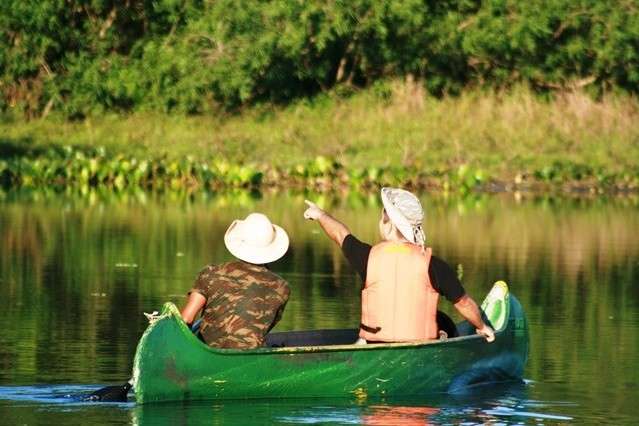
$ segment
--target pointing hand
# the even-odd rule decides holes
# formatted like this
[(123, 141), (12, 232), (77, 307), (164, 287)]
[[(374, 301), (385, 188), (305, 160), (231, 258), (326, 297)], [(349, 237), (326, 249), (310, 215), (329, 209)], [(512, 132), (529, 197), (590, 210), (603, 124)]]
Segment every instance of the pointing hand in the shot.
[(305, 219), (316, 220), (318, 220), (325, 212), (314, 203), (308, 200), (305, 200), (306, 206), (307, 204), (307, 209), (305, 210), (303, 215)]

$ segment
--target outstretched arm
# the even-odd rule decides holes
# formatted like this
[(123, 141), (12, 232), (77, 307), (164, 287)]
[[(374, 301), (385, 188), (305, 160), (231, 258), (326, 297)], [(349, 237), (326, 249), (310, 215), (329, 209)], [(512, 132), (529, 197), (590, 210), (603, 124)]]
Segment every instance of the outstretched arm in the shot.
[(330, 238), (334, 241), (341, 247), (345, 237), (351, 233), (347, 226), (331, 216), (311, 201), (304, 200), (308, 207), (304, 213), (304, 218), (307, 219), (318, 221), (320, 225), (329, 238)]
[(204, 306), (207, 299), (201, 294), (195, 291), (192, 291), (189, 296), (187, 303), (184, 307), (181, 312), (181, 317), (187, 324), (191, 325), (197, 315)]
[(471, 297), (465, 294), (454, 306), (462, 316), (472, 324), (476, 329), (477, 333), (485, 337), (488, 342), (494, 341), (495, 337), (493, 329), (482, 321), (481, 313), (477, 304)]

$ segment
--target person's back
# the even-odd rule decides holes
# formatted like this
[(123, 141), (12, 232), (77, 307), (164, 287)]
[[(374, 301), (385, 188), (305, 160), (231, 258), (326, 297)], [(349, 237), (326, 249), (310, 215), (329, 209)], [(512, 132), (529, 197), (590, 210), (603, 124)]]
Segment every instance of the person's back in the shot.
[(410, 192), (397, 188), (381, 188), (381, 197), (383, 205), (379, 228), (383, 242), (372, 247), (354, 237), (346, 226), (306, 199), (307, 208), (303, 215), (307, 219), (317, 220), (326, 234), (342, 248), (343, 253), (365, 282), (362, 291), (362, 318), (358, 343), (375, 342), (396, 342), (429, 339), (447, 335), (453, 336), (457, 333), (454, 324), (447, 315), (437, 310), (437, 304), (440, 294), (452, 302), (454, 306), (489, 342), (494, 340), (494, 330), (482, 320), (479, 308), (474, 300), (468, 296), (449, 265), (441, 259), (432, 256), (432, 250), (425, 245), (425, 235), (422, 228), (423, 210), (418, 198)]
[(266, 265), (279, 259), (286, 253), (290, 241), (284, 229), (271, 223), (264, 214), (252, 213), (244, 220), (235, 220), (226, 231), (224, 241), (227, 249), (239, 260), (218, 265), (209, 265), (200, 272), (193, 287), (189, 292), (189, 298), (180, 315), (187, 324), (191, 324), (198, 314), (202, 311), (202, 319), (199, 332), (203, 339), (209, 346), (221, 348), (250, 349), (262, 346), (265, 340), (266, 335), (279, 321), (289, 296), (290, 290), (286, 281), (268, 269)]
[(286, 281), (263, 266), (240, 261), (235, 261), (215, 266), (211, 265), (204, 268), (199, 274), (193, 289), (206, 297), (206, 302), (202, 315), (202, 322), (200, 333), (205, 342), (211, 347), (243, 349), (261, 347), (266, 335), (279, 319), (289, 296), (290, 290)]
[(406, 242), (385, 241), (372, 247), (368, 260), (366, 279), (362, 295), (362, 316), (360, 336), (368, 341), (389, 342), (398, 342), (431, 339), (436, 339), (438, 335), (436, 316), (439, 294), (431, 284), (428, 273), (432, 250), (428, 247), (424, 250), (413, 244)]

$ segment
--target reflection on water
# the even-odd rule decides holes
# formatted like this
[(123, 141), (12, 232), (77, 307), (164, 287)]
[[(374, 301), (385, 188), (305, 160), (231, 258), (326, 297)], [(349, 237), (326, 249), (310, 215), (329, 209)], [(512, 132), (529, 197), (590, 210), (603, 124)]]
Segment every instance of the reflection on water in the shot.
[(441, 411), (437, 408), (425, 406), (407, 406), (369, 405), (361, 417), (361, 423), (365, 425), (404, 425), (409, 426), (426, 424), (429, 417)]
[(107, 415), (110, 422), (143, 425), (164, 425), (209, 423), (213, 421), (217, 424), (353, 424), (376, 425), (402, 425), (455, 424), (461, 422), (465, 424), (518, 424), (532, 420), (537, 422), (550, 421), (568, 421), (574, 419), (569, 414), (575, 410), (577, 404), (565, 402), (533, 400), (528, 398), (528, 389), (523, 385), (493, 386), (461, 397), (448, 395), (432, 396), (420, 398), (384, 400), (367, 402), (338, 399), (315, 399), (259, 400), (250, 402), (250, 409), (245, 401), (168, 403), (139, 406), (132, 403), (94, 403), (78, 402), (74, 395), (85, 394), (96, 388), (92, 386), (61, 386), (21, 387), (0, 387), (0, 408), (4, 399), (13, 400), (11, 414), (4, 419), (31, 424), (47, 412), (47, 419), (69, 424), (81, 419), (85, 423), (102, 422)]
[[(303, 194), (269, 194), (258, 197), (250, 194), (155, 197), (137, 192), (113, 200), (96, 197), (80, 198), (2, 195), (0, 208), (0, 385), (13, 387), (33, 384), (118, 383), (128, 380), (136, 342), (147, 324), (141, 313), (156, 310), (166, 299), (181, 304), (194, 277), (204, 264), (231, 259), (220, 240), (229, 222), (254, 210), (265, 212), (291, 235), (291, 251), (272, 267), (291, 283), (292, 295), (278, 330), (351, 327), (359, 322), (359, 280), (335, 247), (312, 224), (302, 220)], [(551, 423), (612, 418), (626, 420), (638, 415), (639, 373), (634, 366), (639, 352), (639, 239), (635, 236), (639, 226), (638, 201), (633, 199), (556, 199), (548, 197), (518, 200), (511, 196), (481, 196), (458, 199), (426, 195), (421, 197), (426, 209), (426, 234), (435, 252), (463, 273), (463, 283), (474, 298), (481, 299), (496, 279), (505, 279), (524, 306), (530, 322), (531, 351), (525, 375), (535, 382), (529, 386), (523, 405), (475, 403), (467, 415), (482, 423), (478, 415), (498, 417), (500, 422), (527, 421), (522, 413), (547, 414)], [(445, 424), (448, 400), (394, 406), (368, 404), (343, 407), (298, 404), (296, 410), (310, 409), (327, 423), (365, 423), (364, 416), (413, 418)], [(331, 198), (314, 196), (363, 239), (374, 243), (380, 206), (376, 197), (350, 193)], [(185, 407), (182, 415), (189, 417), (199, 410), (232, 413), (230, 404)], [(34, 402), (3, 396), (0, 391), (0, 405), (20, 413), (24, 403), (33, 408)], [(146, 416), (145, 410), (120, 407), (134, 420)], [(115, 410), (92, 406), (97, 414), (118, 417)], [(533, 401), (570, 401), (567, 406), (545, 402), (536, 410)], [(289, 409), (278, 421), (296, 418)], [(37, 410), (54, 410), (40, 400)], [(251, 403), (251, 411), (267, 408)], [(331, 415), (342, 416), (340, 420), (330, 420)]]

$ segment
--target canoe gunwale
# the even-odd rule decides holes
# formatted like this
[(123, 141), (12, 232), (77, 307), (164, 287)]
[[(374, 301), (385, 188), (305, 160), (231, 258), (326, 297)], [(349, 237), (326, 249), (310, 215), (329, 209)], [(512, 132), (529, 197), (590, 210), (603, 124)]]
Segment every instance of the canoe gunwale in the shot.
[[(171, 302), (166, 302), (163, 307), (161, 315), (158, 321), (167, 320), (175, 321), (178, 325), (185, 339), (190, 340), (202, 349), (218, 355), (253, 355), (299, 353), (305, 353), (310, 352), (314, 353), (329, 352), (368, 351), (428, 347), (442, 345), (450, 345), (459, 342), (464, 342), (474, 340), (484, 340), (484, 337), (478, 334), (466, 335), (444, 340), (423, 340), (411, 342), (389, 343), (377, 343), (360, 345), (352, 344), (328, 345), (299, 346), (283, 347), (264, 347), (252, 349), (229, 349), (210, 347), (195, 336), (187, 325), (182, 319), (179, 311), (175, 304)], [(500, 329), (494, 331), (497, 339), (508, 327), (510, 321), (506, 320)], [(506, 304), (506, 318), (509, 318), (510, 314), (509, 303)], [(509, 302), (510, 294), (505, 298)]]

